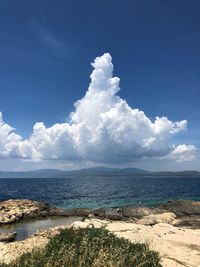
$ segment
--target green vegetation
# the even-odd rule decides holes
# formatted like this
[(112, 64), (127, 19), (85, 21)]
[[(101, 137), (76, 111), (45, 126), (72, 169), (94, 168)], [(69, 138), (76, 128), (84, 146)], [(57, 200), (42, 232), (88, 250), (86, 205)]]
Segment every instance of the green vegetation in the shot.
[(23, 254), (17, 261), (9, 265), (4, 265), (11, 267), (161, 267), (160, 260), (158, 253), (150, 250), (147, 244), (134, 244), (122, 238), (118, 238), (113, 234), (102, 228), (99, 229), (93, 228), (79, 229), (75, 230), (70, 228), (70, 229), (61, 230), (60, 234), (50, 239), (44, 250), (35, 249), (32, 253)]

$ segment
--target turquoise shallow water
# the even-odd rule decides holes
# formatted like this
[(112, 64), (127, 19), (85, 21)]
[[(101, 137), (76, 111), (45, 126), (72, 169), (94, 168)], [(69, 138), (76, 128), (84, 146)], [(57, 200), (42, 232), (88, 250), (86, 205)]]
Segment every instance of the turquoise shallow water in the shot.
[(168, 178), (140, 177), (136, 178), (130, 177), (98, 177), (92, 176), (94, 177), (67, 178), (51, 179), (46, 178), (22, 179), (0, 179), (0, 200), (11, 199), (25, 199), (23, 198), (49, 202), (52, 205), (65, 208), (75, 208), (86, 207), (90, 208), (103, 207), (113, 207), (137, 205), (151, 205), (163, 202), (170, 199), (187, 199), (200, 200), (200, 178)]

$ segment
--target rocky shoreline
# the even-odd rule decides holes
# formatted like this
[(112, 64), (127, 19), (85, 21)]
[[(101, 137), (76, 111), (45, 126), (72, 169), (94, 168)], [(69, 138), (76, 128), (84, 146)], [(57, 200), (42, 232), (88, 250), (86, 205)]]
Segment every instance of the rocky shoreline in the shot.
[(16, 199), (18, 200), (11, 199), (10, 200), (2, 201), (0, 203), (0, 226), (2, 225), (16, 223), (22, 220), (22, 219), (31, 218), (51, 217), (52, 216), (68, 216), (66, 217), (75, 216), (86, 216), (89, 214), (89, 210), (85, 209), (75, 209), (69, 210), (61, 209), (54, 207), (50, 206), (48, 203), (44, 202), (34, 201), (26, 199), (22, 200)]
[(58, 216), (65, 216), (69, 217), (76, 216), (84, 217), (84, 222), (76, 222), (71, 225), (58, 226), (47, 230), (39, 230), (32, 236), (22, 241), (11, 242), (15, 239), (15, 233), (0, 234), (0, 264), (4, 262), (9, 263), (24, 252), (30, 251), (35, 247), (44, 247), (48, 241), (50, 237), (58, 233), (60, 228), (73, 227), (86, 227), (92, 224), (96, 227), (103, 226), (117, 235), (121, 237), (127, 238), (133, 242), (148, 242), (153, 249), (158, 251), (163, 259), (163, 266), (168, 267), (173, 267), (189, 266), (193, 267), (200, 266), (200, 202), (185, 200), (177, 200), (169, 201), (165, 204), (152, 207), (135, 207), (103, 208), (93, 210), (89, 209), (76, 209), (68, 210), (52, 207), (46, 203), (28, 200), (9, 200), (0, 202), (0, 227), (6, 224), (13, 224), (27, 218), (34, 218)]
[(200, 202), (193, 201), (189, 200), (175, 200), (169, 201), (164, 204), (157, 205), (151, 207), (139, 206), (112, 208), (86, 209), (62, 209), (50, 206), (48, 203), (36, 201), (28, 200), (18, 200), (11, 199), (9, 200), (0, 202), (0, 226), (2, 225), (16, 223), (24, 219), (29, 218), (35, 218), (57, 216), (62, 216), (71, 217), (75, 216), (84, 217), (105, 219), (114, 220), (130, 221), (141, 224), (148, 225), (153, 225), (160, 222), (163, 222), (178, 226), (182, 226), (199, 229), (200, 227)]

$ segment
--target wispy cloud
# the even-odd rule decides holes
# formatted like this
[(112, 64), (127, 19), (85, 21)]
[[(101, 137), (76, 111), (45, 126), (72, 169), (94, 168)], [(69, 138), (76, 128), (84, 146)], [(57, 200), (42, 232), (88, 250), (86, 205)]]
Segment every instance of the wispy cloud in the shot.
[(30, 29), (36, 41), (40, 47), (40, 50), (37, 52), (42, 56), (40, 57), (48, 58), (52, 60), (64, 60), (68, 58), (71, 53), (70, 43), (62, 40), (58, 37), (51, 31), (43, 26), (40, 22), (33, 20), (30, 25)]
[(55, 34), (50, 30), (44, 27), (42, 23), (36, 20), (29, 22), (28, 26), (28, 30), (29, 34), (19, 33), (20, 34), (10, 33), (5, 34), (1, 37), (0, 50), (0, 56), (5, 56), (7, 55), (19, 58), (23, 61), (23, 59), (31, 61), (42, 61), (50, 63), (58, 63), (63, 62), (69, 59), (69, 57), (74, 55), (74, 51), (76, 46), (69, 40), (64, 40), (59, 36)]

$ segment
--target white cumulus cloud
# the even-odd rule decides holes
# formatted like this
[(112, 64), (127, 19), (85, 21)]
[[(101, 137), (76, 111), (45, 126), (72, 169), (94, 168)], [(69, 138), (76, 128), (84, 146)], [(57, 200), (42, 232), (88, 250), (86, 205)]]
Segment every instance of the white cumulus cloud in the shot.
[(0, 158), (8, 157), (12, 152), (13, 149), (22, 139), (19, 135), (15, 134), (14, 131), (15, 129), (10, 126), (11, 125), (6, 124), (3, 120), (2, 114), (0, 111)]
[(195, 156), (197, 148), (193, 145), (181, 144), (183, 145), (176, 145), (178, 146), (173, 145), (173, 150), (167, 156), (167, 158), (171, 160), (175, 160), (179, 162), (191, 161), (195, 159)]
[(43, 122), (38, 122), (34, 125), (32, 134), (29, 139), (24, 139), (20, 136), (14, 133), (14, 128), (3, 122), (2, 115), (0, 115), (0, 157), (15, 157), (34, 160), (47, 159), (84, 160), (96, 162), (106, 162), (110, 163), (121, 162), (131, 162), (146, 157), (158, 157), (162, 158), (168, 156), (171, 160), (186, 161), (193, 160), (196, 148), (192, 145), (184, 145), (173, 146), (169, 145), (169, 140), (176, 134), (187, 129), (187, 120), (175, 122), (170, 121), (167, 117), (156, 117), (154, 121), (150, 120), (143, 112), (136, 108), (130, 107), (127, 102), (118, 96), (120, 78), (113, 76), (113, 67), (111, 55), (107, 53), (99, 57), (97, 57), (92, 64), (94, 69), (90, 77), (91, 82), (87, 91), (84, 97), (76, 102), (74, 106), (74, 111), (70, 115), (70, 123), (55, 124), (51, 127), (47, 128)]

